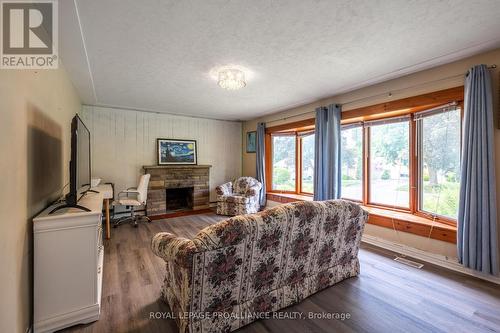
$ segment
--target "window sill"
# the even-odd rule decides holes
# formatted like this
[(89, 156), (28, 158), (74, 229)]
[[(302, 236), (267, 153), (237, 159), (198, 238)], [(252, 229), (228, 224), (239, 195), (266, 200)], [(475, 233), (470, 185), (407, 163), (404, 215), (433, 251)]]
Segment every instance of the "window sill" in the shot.
[(291, 193), (268, 192), (267, 192), (266, 195), (267, 200), (269, 200), (282, 203), (287, 203), (299, 201), (313, 201), (313, 196), (309, 195), (302, 195)]
[[(400, 231), (447, 242), (452, 243), (456, 243), (456, 227), (452, 226), (408, 213), (394, 211), (386, 209), (365, 206), (361, 205), (370, 215), (367, 223)], [(276, 193), (268, 192), (266, 196), (268, 200), (282, 203), (286, 203), (300, 201), (312, 201), (314, 197), (310, 196), (287, 193)]]
[(367, 223), (392, 229), (394, 228), (399, 231), (415, 234), (421, 236), (456, 244), (456, 227), (446, 224), (434, 221), (430, 219), (408, 213), (392, 211), (392, 210), (363, 206), (362, 206), (370, 215)]

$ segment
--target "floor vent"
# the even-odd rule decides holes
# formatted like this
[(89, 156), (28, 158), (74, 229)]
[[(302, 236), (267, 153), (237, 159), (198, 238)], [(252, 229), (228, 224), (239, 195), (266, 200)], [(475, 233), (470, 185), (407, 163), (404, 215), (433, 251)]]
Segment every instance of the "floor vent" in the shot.
[(419, 269), (421, 269), (424, 265), (420, 263), (404, 258), (400, 257), (396, 257), (394, 260), (403, 264)]

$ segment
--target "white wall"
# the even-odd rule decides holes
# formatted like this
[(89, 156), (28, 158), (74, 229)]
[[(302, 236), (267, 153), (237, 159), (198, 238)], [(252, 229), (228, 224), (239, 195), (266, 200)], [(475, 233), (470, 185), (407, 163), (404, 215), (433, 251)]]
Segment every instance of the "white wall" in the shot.
[(241, 175), (242, 138), (240, 122), (223, 121), (121, 109), (90, 106), (82, 106), (81, 116), (85, 124), (89, 127), (92, 138), (92, 171), (93, 177), (98, 177), (107, 182), (114, 182), (116, 192), (132, 186), (136, 186), (144, 165), (156, 165), (156, 138), (189, 139), (197, 140), (198, 152), (198, 164), (205, 164), (212, 165), (210, 172), (210, 201), (216, 201), (215, 190), (216, 186)]
[(25, 333), (30, 325), (32, 318), (33, 265), (32, 261), (33, 255), (32, 218), (62, 193), (62, 189), (69, 180), (70, 130), (71, 119), (81, 108), (80, 100), (64, 69), (54, 70), (0, 70), (0, 173), (2, 177), (0, 192), (0, 332)]

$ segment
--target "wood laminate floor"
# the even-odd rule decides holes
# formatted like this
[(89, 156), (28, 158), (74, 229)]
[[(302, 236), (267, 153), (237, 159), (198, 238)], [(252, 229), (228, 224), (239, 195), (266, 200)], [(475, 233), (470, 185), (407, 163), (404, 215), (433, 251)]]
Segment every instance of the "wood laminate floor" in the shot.
[[(364, 245), (360, 251), (361, 273), (358, 277), (349, 279), (316, 294), (298, 304), (283, 310), (278, 314), (284, 317), (303, 316), (340, 313), (349, 314), (349, 319), (306, 319), (277, 318), (261, 320), (242, 328), (237, 332), (371, 332), (500, 332), (500, 286), (471, 277), (442, 269), (426, 264), (421, 271), (393, 261), (394, 255), (389, 252)], [(192, 237), (202, 228), (223, 219), (215, 214), (205, 214), (154, 221), (150, 224), (141, 223), (137, 230), (128, 224), (112, 230), (112, 239), (105, 242), (104, 269), (101, 318), (92, 324), (74, 326), (63, 332), (152, 332), (173, 333), (178, 331), (173, 319), (150, 319), (151, 313), (159, 312), (168, 313), (169, 307), (158, 298), (164, 272), (164, 263), (152, 253), (149, 246), (151, 237), (157, 232), (166, 231), (185, 237)]]

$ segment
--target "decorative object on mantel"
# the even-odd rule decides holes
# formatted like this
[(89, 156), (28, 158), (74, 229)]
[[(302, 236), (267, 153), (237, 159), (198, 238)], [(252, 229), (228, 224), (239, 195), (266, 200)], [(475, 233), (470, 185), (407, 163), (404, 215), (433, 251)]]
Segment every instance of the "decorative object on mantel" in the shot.
[(252, 132), (247, 132), (246, 145), (246, 152), (249, 153), (255, 153), (256, 151), (256, 131), (250, 131)]
[(169, 139), (165, 139), (157, 138), (157, 161), (158, 165), (197, 165), (197, 149), (196, 140), (187, 140)]
[(165, 215), (174, 212), (185, 212), (202, 210), (209, 208), (209, 175), (211, 165), (158, 165), (154, 166), (142, 166), (146, 173), (151, 174), (147, 196), (146, 215), (150, 217)]

